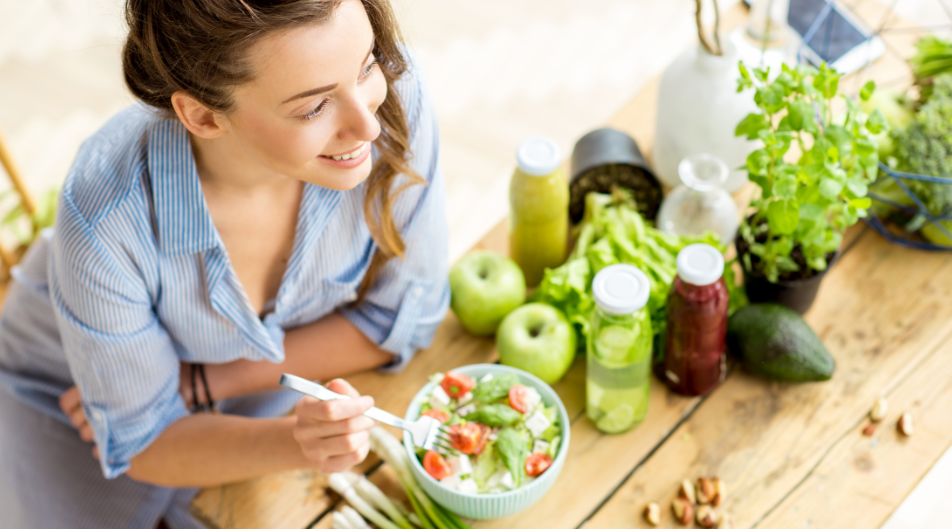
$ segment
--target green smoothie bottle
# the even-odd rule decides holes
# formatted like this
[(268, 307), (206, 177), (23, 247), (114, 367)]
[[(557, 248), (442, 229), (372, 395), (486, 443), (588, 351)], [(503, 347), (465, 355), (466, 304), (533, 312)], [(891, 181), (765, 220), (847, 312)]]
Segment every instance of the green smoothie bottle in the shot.
[(517, 152), (518, 166), (512, 178), (510, 188), (510, 256), (520, 267), (524, 273), (527, 286), (536, 286), (541, 282), (545, 268), (554, 268), (565, 262), (568, 228), (568, 205), (569, 197), (568, 182), (561, 168), (561, 157), (558, 145), (548, 138), (535, 137), (523, 141)]

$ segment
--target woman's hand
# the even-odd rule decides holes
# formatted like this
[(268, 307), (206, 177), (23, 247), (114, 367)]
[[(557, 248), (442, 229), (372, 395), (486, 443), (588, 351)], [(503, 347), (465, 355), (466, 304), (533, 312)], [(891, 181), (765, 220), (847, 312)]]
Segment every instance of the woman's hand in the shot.
[[(71, 422), (79, 431), (79, 435), (82, 440), (90, 443), (94, 441), (94, 436), (93, 431), (87, 420), (81, 401), (81, 396), (78, 387), (74, 386), (62, 394), (59, 400), (60, 407), (69, 418)], [(93, 449), (93, 456), (98, 460), (98, 450), (96, 446)]]
[(345, 470), (363, 461), (368, 454), (370, 446), (369, 431), (374, 425), (374, 420), (361, 415), (374, 405), (373, 397), (362, 396), (346, 381), (336, 378), (325, 386), (332, 391), (351, 397), (351, 400), (322, 401), (306, 396), (301, 399), (295, 409), (297, 420), (293, 433), (304, 455), (315, 467), (324, 472), (337, 472)]

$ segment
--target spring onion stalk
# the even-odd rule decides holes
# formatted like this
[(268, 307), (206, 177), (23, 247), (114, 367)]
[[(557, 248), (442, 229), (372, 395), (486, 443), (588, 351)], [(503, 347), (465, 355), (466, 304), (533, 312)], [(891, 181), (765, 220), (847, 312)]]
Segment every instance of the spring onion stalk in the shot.
[(330, 486), (361, 514), (381, 529), (402, 529), (376, 510), (360, 496), (345, 475), (338, 473), (332, 473), (328, 479)]
[(340, 512), (346, 517), (351, 525), (355, 529), (372, 529), (355, 509), (349, 506), (343, 506)]
[(382, 428), (376, 427), (370, 430), (372, 448), (381, 458), (393, 468), (411, 503), (424, 529), (470, 529), (459, 517), (435, 503), (428, 497), (414, 477), (411, 470), (409, 457), (403, 445), (391, 434)]
[(423, 524), (421, 520), (417, 515), (416, 512), (409, 512), (407, 515), (408, 520), (414, 525), (421, 528), (423, 527)]
[(396, 503), (387, 496), (374, 484), (368, 480), (363, 475), (352, 472), (343, 472), (362, 498), (385, 514), (402, 529), (414, 529), (402, 511), (397, 507)]
[(340, 512), (332, 512), (332, 525), (333, 529), (355, 529), (344, 515)]

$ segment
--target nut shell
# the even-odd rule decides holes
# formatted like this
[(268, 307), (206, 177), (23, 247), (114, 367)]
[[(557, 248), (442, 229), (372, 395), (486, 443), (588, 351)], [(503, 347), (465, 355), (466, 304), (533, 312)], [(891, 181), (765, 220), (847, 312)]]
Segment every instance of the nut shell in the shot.
[(901, 433), (906, 436), (911, 436), (914, 432), (914, 425), (912, 417), (909, 412), (904, 412), (901, 416), (898, 422), (898, 428)]
[(681, 483), (679, 490), (679, 497), (686, 499), (689, 503), (693, 505), (697, 503), (697, 500), (694, 487), (688, 479), (684, 479)]
[(864, 436), (871, 437), (875, 434), (876, 427), (876, 423), (871, 423), (864, 428), (862, 432)]
[(646, 507), (644, 512), (644, 516), (646, 520), (650, 525), (655, 526), (660, 525), (660, 509), (659, 505), (655, 502), (650, 502)]
[(883, 420), (886, 416), (888, 411), (888, 403), (884, 397), (879, 397), (875, 402), (869, 413), (869, 418), (874, 422), (879, 422)]
[(711, 480), (714, 490), (714, 494), (712, 499), (711, 504), (716, 507), (721, 505), (726, 498), (726, 484), (719, 477), (715, 477)]
[(694, 515), (694, 510), (692, 505), (686, 498), (678, 497), (672, 503), (672, 511), (676, 520), (682, 525), (689, 525), (693, 519)]
[(715, 492), (712, 482), (707, 477), (702, 477), (697, 480), (696, 494), (697, 502), (700, 504), (705, 504), (710, 503), (714, 496)]
[(697, 515), (697, 523), (705, 528), (713, 528), (717, 522), (717, 516), (713, 508), (708, 505), (703, 505), (698, 508)]

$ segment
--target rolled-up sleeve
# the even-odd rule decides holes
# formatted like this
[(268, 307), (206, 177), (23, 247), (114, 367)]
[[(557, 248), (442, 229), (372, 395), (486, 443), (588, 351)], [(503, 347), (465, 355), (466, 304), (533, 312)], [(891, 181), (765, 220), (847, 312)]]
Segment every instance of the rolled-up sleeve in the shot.
[(396, 372), (402, 369), (418, 350), (429, 346), (448, 309), (450, 298), (448, 279), (448, 231), (445, 207), (445, 189), (439, 162), (439, 133), (436, 118), (422, 73), (411, 54), (409, 73), (402, 84), (400, 93), (406, 107), (410, 133), (411, 165), (428, 184), (411, 186), (396, 199), (392, 212), (405, 244), (404, 258), (392, 258), (382, 269), (361, 303), (355, 307), (343, 307), (339, 311), (381, 348), (394, 354), (394, 361), (381, 369), (387, 372)]
[(151, 296), (134, 257), (97, 233), (84, 219), (65, 192), (60, 203), (50, 262), (50, 291), (67, 361), (74, 381), (81, 392), (83, 405), (99, 451), (99, 459), (105, 478), (116, 478), (129, 468), (131, 459), (145, 449), (171, 424), (188, 413), (179, 392), (179, 362), (174, 343), (155, 314)]

